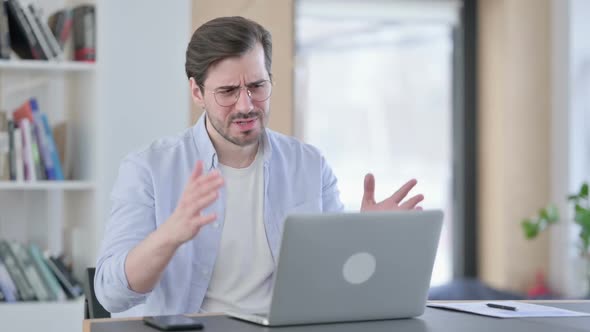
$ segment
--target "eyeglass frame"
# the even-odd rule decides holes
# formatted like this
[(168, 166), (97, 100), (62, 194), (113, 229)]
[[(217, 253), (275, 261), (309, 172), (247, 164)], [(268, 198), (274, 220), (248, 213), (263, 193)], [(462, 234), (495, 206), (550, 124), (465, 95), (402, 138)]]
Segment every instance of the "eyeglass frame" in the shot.
[[(241, 85), (232, 87), (241, 90), (245, 89), (247, 94), (251, 101), (259, 102), (263, 102), (269, 100), (272, 95), (273, 80), (268, 79), (262, 79), (264, 80), (259, 80), (251, 83), (248, 85), (252, 85), (264, 83), (268, 83), (270, 87), (270, 91), (269, 96), (262, 100), (256, 100), (252, 99), (252, 92), (249, 90), (251, 87)], [(222, 107), (229, 107), (233, 106), (238, 102), (241, 95), (241, 91), (237, 95), (236, 99), (232, 104), (226, 105), (221, 105), (217, 99), (216, 93), (221, 92), (215, 90), (226, 88), (230, 88), (230, 86), (226, 86), (218, 87), (212, 90), (207, 88), (206, 89), (204, 85), (200, 85), (202, 89), (207, 90), (213, 94), (216, 104)]]

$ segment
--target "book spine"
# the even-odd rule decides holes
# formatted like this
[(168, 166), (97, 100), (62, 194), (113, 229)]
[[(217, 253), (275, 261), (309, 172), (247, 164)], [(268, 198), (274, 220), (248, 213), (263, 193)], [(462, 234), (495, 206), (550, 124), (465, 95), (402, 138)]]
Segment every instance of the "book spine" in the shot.
[(24, 301), (30, 301), (35, 300), (35, 293), (31, 286), (27, 280), (23, 272), (18, 265), (15, 257), (10, 248), (8, 242), (4, 240), (0, 240), (0, 257), (4, 263), (8, 272), (15, 284), (17, 288), (19, 294), (19, 298)]
[(41, 301), (45, 301), (56, 300), (51, 295), (50, 291), (43, 281), (30, 257), (29, 253), (21, 243), (11, 242), (10, 245), (18, 264), (32, 287), (35, 293), (37, 299)]
[(74, 49), (75, 53), (73, 58), (77, 61), (87, 61), (91, 62), (95, 61), (96, 48), (95, 37), (95, 13), (94, 6), (90, 5), (81, 5), (73, 8), (73, 19)]
[(34, 121), (34, 128), (35, 134), (37, 138), (38, 147), (41, 159), (40, 163), (43, 172), (48, 180), (54, 180), (56, 179), (54, 167), (49, 148), (48, 138), (43, 124), (43, 120), (41, 114), (39, 110), (38, 104), (35, 98), (30, 98), (30, 104)]
[(9, 302), (13, 302), (18, 301), (19, 297), (18, 296), (18, 291), (16, 286), (10, 276), (6, 267), (0, 258), (0, 287), (3, 292), (5, 297), (5, 301)]
[(34, 18), (36, 23), (40, 30), (40, 31), (48, 45), (53, 55), (53, 58), (57, 58), (61, 59), (63, 54), (62, 50), (54, 35), (50, 30), (47, 24), (42, 18), (42, 14), (40, 9), (35, 7), (33, 4), (29, 4), (28, 7)]
[[(10, 180), (14, 181), (15, 179), (16, 181), (16, 166), (17, 166), (16, 162), (15, 139), (15, 124), (13, 120), (9, 120), (8, 123), (8, 127), (9, 149), (9, 160), (10, 166), (9, 164), (10, 170), (9, 169), (10, 176)], [(16, 138), (20, 139), (20, 137)]]
[(20, 120), (19, 125), (22, 134), (23, 148), (24, 178), (28, 181), (37, 181), (33, 156), (32, 145), (31, 124), (27, 117)]
[(35, 130), (34, 122), (30, 124), (31, 143), (31, 147), (33, 160), (34, 171), (36, 175), (36, 180), (46, 180), (46, 175), (43, 167), (39, 150), (38, 140), (38, 136)]
[(23, 150), (23, 139), (21, 131), (21, 128), (15, 127), (14, 132), (14, 150), (15, 170), (16, 176), (15, 181), (25, 181), (25, 172)]
[(57, 30), (58, 34), (57, 35), (58, 40), (63, 49), (71, 33), (73, 24), (72, 11), (71, 9), (64, 9), (62, 13), (61, 19), (58, 23)]
[(25, 7), (21, 5), (21, 9), (25, 17), (28, 22), (32, 32), (37, 42), (38, 47), (42, 55), (42, 59), (46, 59), (48, 60), (53, 58), (53, 54), (38, 25), (33, 14), (30, 10), (29, 7)]
[(10, 33), (7, 14), (5, 5), (3, 1), (0, 1), (0, 59), (9, 59), (10, 57), (11, 48), (10, 37)]
[(25, 37), (27, 45), (33, 59), (43, 59), (41, 52), (40, 47), (25, 16), (22, 8), (17, 0), (6, 0), (6, 5), (8, 10), (12, 15), (18, 25), (21, 29)]
[(59, 301), (63, 301), (67, 299), (67, 297), (64, 291), (60, 285), (56, 277), (48, 266), (46, 260), (43, 256), (41, 251), (35, 244), (31, 244), (29, 248), (30, 253), (33, 260), (38, 268), (39, 271), (44, 278), (48, 286), (52, 292), (55, 298)]
[(8, 127), (8, 116), (6, 112), (0, 112), (0, 181), (6, 181), (10, 180), (10, 147)]
[(52, 163), (55, 175), (55, 180), (64, 180), (64, 177), (61, 164), (59, 157), (58, 152), (53, 133), (53, 131), (50, 125), (46, 114), (41, 112), (41, 118), (44, 129), (47, 136), (48, 146), (49, 151), (52, 161)]
[(79, 283), (75, 280), (71, 274), (65, 267), (61, 261), (57, 258), (49, 255), (45, 255), (48, 265), (62, 285), (67, 294), (69, 298), (75, 298), (83, 294), (83, 291)]

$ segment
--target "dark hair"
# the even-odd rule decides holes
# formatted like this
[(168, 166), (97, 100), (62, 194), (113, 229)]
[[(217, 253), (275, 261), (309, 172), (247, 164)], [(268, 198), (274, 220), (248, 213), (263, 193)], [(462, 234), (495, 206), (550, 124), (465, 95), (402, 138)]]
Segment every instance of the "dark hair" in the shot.
[(200, 26), (193, 34), (190, 42), (187, 48), (186, 55), (185, 70), (188, 78), (194, 78), (197, 84), (202, 88), (207, 76), (209, 67), (222, 60), (227, 58), (241, 56), (254, 48), (257, 43), (261, 44), (263, 48), (265, 57), (265, 66), (269, 76), (271, 75), (272, 51), (272, 40), (270, 32), (259, 24), (251, 20), (238, 16), (231, 17), (222, 17), (211, 20)]

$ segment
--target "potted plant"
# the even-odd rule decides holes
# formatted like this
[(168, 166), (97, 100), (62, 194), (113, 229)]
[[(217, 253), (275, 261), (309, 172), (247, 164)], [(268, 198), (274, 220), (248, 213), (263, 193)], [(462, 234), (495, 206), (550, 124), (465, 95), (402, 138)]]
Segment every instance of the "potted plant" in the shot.
[[(585, 273), (587, 288), (587, 292), (590, 292), (590, 207), (589, 188), (588, 183), (583, 183), (578, 193), (568, 196), (568, 201), (573, 205), (574, 211), (574, 220), (580, 227), (578, 248), (579, 247), (580, 254), (586, 263), (585, 269)], [(538, 213), (535, 217), (522, 220), (521, 224), (524, 234), (527, 239), (534, 239), (540, 233), (548, 227), (558, 222), (560, 218), (558, 209), (554, 204), (550, 204), (544, 208), (540, 209)]]

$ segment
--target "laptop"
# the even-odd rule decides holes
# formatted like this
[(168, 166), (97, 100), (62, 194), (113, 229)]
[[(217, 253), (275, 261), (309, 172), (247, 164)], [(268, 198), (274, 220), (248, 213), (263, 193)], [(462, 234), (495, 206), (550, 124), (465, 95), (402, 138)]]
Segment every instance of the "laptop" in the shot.
[(403, 211), (356, 213), (298, 214), (288, 216), (285, 221), (269, 312), (262, 314), (247, 314), (236, 312), (227, 312), (229, 316), (266, 326), (275, 326), (405, 318), (420, 316), (424, 313), (435, 258), (442, 225), (443, 213), (439, 210), (423, 211)]

